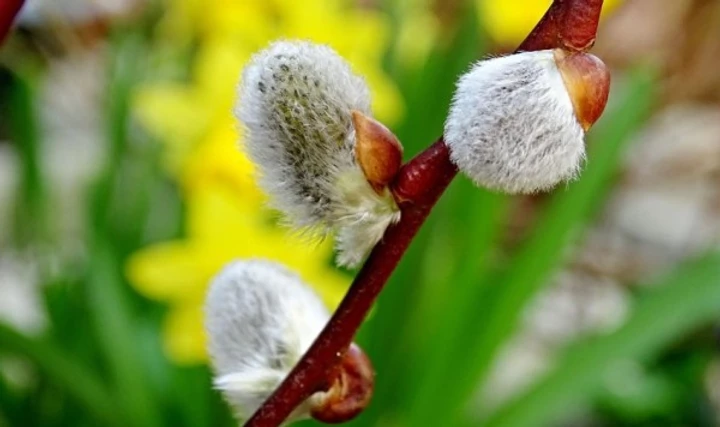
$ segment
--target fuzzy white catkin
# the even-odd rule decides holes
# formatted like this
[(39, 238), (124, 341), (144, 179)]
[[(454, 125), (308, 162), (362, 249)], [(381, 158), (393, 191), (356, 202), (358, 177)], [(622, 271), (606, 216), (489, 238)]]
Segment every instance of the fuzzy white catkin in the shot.
[[(262, 260), (234, 261), (226, 266), (212, 281), (205, 305), (205, 327), (208, 334), (208, 349), (215, 375), (214, 386), (220, 390), (239, 418), (248, 418), (278, 386), (312, 343), (329, 319), (329, 313), (316, 295), (298, 276), (279, 264)], [(302, 418), (307, 416), (309, 410), (306, 403), (294, 411), (293, 418)]]
[(510, 193), (532, 193), (549, 189), (560, 182), (572, 179), (576, 176), (585, 157), (584, 132), (574, 113), (573, 105), (551, 50), (515, 54), (481, 61), (460, 79), (445, 127), (445, 140), (451, 150), (451, 158), (461, 171), (481, 186)]
[(356, 162), (354, 153), (355, 133), (351, 118), (353, 109), (370, 116), (370, 93), (365, 81), (353, 73), (348, 63), (329, 47), (302, 41), (279, 41), (255, 55), (244, 71), (240, 86), (236, 114), (245, 128), (245, 147), (250, 157), (258, 167), (260, 185), (270, 196), (271, 205), (284, 213), (291, 224), (300, 228), (337, 232), (338, 263), (349, 266), (355, 266), (381, 237), (388, 225), (399, 218), (399, 211), (391, 196), (381, 197), (370, 186)]

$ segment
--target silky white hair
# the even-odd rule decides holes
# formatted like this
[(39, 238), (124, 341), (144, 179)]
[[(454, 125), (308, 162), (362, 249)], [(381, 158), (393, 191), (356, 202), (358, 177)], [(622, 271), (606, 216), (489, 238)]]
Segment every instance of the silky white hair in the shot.
[[(231, 262), (212, 280), (205, 304), (205, 327), (208, 334), (208, 350), (215, 375), (214, 386), (220, 390), (239, 418), (248, 418), (280, 384), (319, 334), (329, 319), (329, 313), (316, 294), (296, 275), (280, 264), (263, 260), (248, 260)], [(309, 410), (307, 402), (293, 413), (294, 419), (307, 417)]]
[(278, 41), (254, 56), (244, 71), (235, 113), (246, 129), (246, 151), (258, 167), (260, 185), (271, 197), (271, 205), (284, 213), (292, 226), (324, 232), (337, 231), (338, 263), (348, 266), (356, 266), (381, 237), (388, 226), (399, 219), (399, 210), (391, 194), (380, 195), (373, 190), (357, 164), (354, 153), (355, 133), (351, 118), (353, 109), (370, 116), (370, 93), (365, 81), (353, 73), (348, 63), (329, 47), (302, 41)]
[(584, 132), (574, 113), (573, 105), (551, 50), (526, 52), (480, 61), (466, 74), (460, 78), (446, 124), (444, 137), (451, 151), (451, 158), (461, 171), (481, 186), (509, 193), (533, 193), (551, 188), (560, 182), (575, 178), (585, 157)]

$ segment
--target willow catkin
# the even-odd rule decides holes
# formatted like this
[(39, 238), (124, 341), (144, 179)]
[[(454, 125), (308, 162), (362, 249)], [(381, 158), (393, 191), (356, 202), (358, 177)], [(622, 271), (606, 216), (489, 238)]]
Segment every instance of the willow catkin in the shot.
[(381, 237), (388, 225), (399, 219), (399, 210), (391, 194), (376, 191), (366, 179), (355, 158), (356, 133), (352, 121), (353, 111), (370, 116), (370, 94), (365, 81), (353, 73), (348, 63), (329, 47), (302, 41), (279, 41), (255, 55), (243, 72), (236, 113), (246, 131), (245, 147), (258, 169), (260, 186), (270, 195), (272, 206), (283, 212), (291, 224), (299, 228), (335, 232), (339, 264), (356, 266)]
[(509, 193), (532, 193), (549, 189), (560, 182), (575, 178), (585, 157), (584, 131), (575, 114), (572, 100), (556, 62), (553, 50), (522, 53), (480, 61), (459, 80), (450, 112), (445, 125), (445, 140), (451, 150), (451, 158), (461, 171), (480, 186)]

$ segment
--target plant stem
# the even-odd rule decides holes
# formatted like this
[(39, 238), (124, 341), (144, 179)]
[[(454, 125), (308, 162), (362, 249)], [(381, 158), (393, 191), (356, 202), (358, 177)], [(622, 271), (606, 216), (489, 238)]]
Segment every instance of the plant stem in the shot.
[[(400, 205), (402, 220), (388, 228), (382, 240), (373, 250), (355, 279), (350, 289), (331, 319), (310, 348), (276, 391), (272, 394), (246, 423), (244, 427), (275, 427), (281, 424), (297, 406), (315, 392), (327, 389), (329, 381), (328, 375), (344, 356), (358, 329), (412, 240), (435, 204), (457, 173), (455, 165), (450, 161), (449, 150), (442, 138), (401, 168), (393, 184), (393, 192)], [(603, 0), (555, 0), (548, 11), (518, 50), (539, 50), (559, 47), (577, 51), (587, 51), (594, 42)]]
[(12, 27), (12, 23), (19, 12), (25, 0), (3, 0), (0, 3), (0, 45), (2, 43)]
[(336, 365), (344, 355), (357, 330), (415, 235), (437, 201), (457, 173), (457, 169), (449, 159), (449, 150), (441, 138), (426, 150), (402, 167), (394, 184), (394, 192), (399, 195), (402, 220), (388, 228), (383, 239), (373, 250), (355, 279), (347, 294), (329, 322), (311, 347), (282, 384), (245, 425), (249, 427), (273, 427), (279, 425), (292, 411), (296, 406), (312, 394), (327, 387), (327, 374), (329, 367)]
[(540, 21), (518, 48), (518, 51), (536, 51), (561, 47), (573, 51), (586, 51), (590, 49), (595, 41), (603, 0), (555, 0), (549, 9)]

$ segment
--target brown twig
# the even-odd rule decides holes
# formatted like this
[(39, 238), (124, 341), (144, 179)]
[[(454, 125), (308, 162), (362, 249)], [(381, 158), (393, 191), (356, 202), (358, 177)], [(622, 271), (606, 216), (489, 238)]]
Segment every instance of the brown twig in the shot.
[(17, 15), (22, 7), (24, 0), (2, 0), (0, 3), (0, 45), (3, 43), (10, 30)]
[[(314, 393), (328, 388), (328, 375), (343, 357), (355, 334), (412, 240), (435, 204), (457, 173), (457, 169), (450, 160), (449, 151), (441, 137), (438, 141), (401, 168), (393, 184), (393, 192), (400, 205), (402, 214), (400, 222), (389, 227), (382, 240), (373, 250), (355, 279), (350, 289), (331, 319), (308, 351), (279, 387), (246, 423), (244, 427), (275, 427), (281, 424), (297, 406)], [(594, 41), (603, 0), (555, 0), (546, 14), (518, 49), (527, 51), (561, 47), (575, 51), (584, 51), (590, 48)]]
[(518, 51), (534, 51), (561, 47), (571, 51), (586, 51), (590, 49), (595, 41), (603, 0), (555, 0), (552, 5), (540, 21), (518, 48)]

